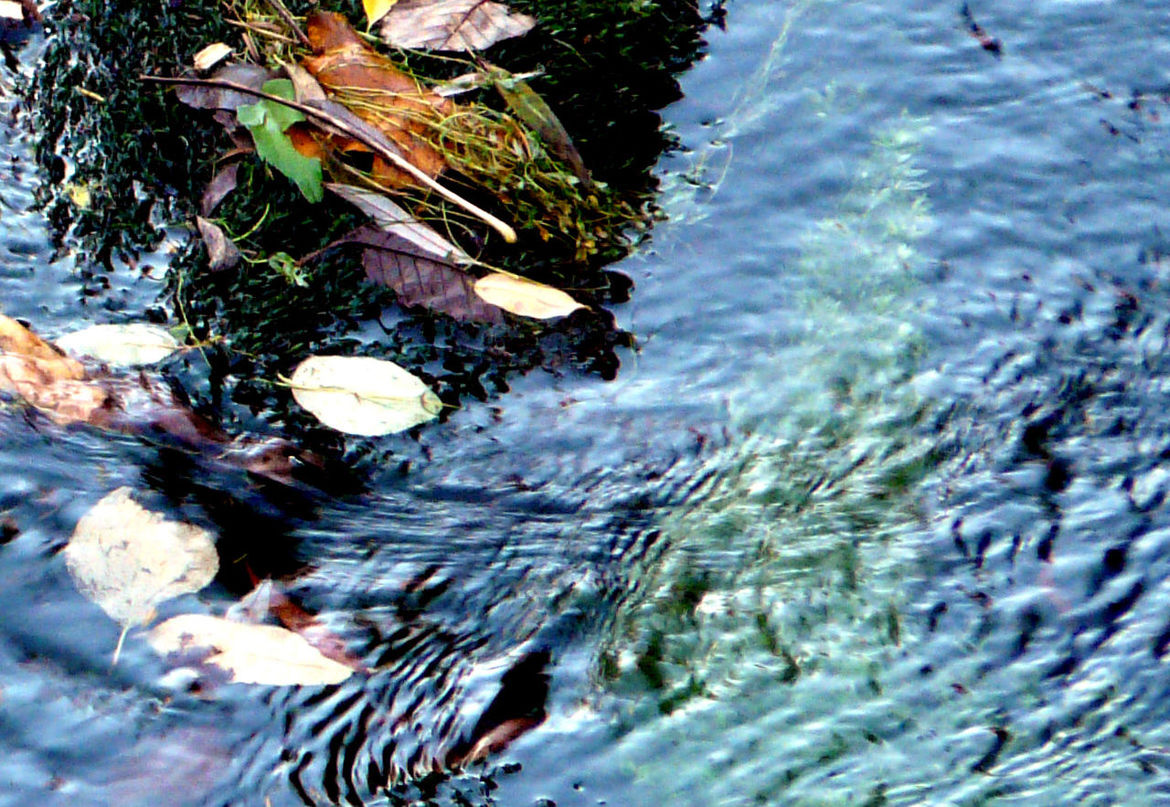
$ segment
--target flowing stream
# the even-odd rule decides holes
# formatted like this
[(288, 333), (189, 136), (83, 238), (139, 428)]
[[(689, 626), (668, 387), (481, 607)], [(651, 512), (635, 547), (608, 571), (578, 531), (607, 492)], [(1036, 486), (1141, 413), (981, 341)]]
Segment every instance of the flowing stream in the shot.
[[(1170, 474), (1160, 466), (1170, 455), (1170, 243), (1162, 232), (1170, 199), (1170, 21), (1161, 2), (928, 3), (734, 0), (664, 118), (682, 143), (658, 165), (666, 220), (620, 269), (637, 283), (631, 302), (614, 311), (638, 340), (614, 381), (534, 372), (488, 403), (472, 403), (402, 445), (424, 461), (376, 472), (363, 493), (312, 497), (189, 466), (136, 438), (54, 426), (11, 405), (0, 412), (0, 610), (0, 805), (373, 803), (377, 804), (616, 805), (1169, 804)], [(127, 484), (154, 508), (213, 527), (226, 544), (261, 547), (301, 573), (294, 592), (380, 672), (336, 687), (222, 687), (211, 700), (184, 690), (133, 634), (115, 668), (110, 665), (120, 628), (75, 590), (59, 553), (79, 517), (103, 495)], [(158, 295), (163, 253), (98, 292), (69, 255), (55, 255), (33, 202), (29, 135), (9, 120), (0, 127), (0, 306), (50, 338), (84, 324), (137, 317)], [(544, 720), (464, 776), (378, 792), (386, 774), (419, 770), (478, 731), (493, 708)]]

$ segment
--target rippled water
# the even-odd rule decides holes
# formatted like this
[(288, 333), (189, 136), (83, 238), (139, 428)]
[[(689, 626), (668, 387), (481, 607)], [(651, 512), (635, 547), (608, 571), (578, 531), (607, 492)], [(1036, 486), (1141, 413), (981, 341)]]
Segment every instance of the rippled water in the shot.
[[(9, 804), (299, 803), (362, 794), (381, 776), (451, 752), (491, 714), (548, 716), (475, 775), (434, 786), (437, 803), (549, 804), (1170, 804), (1166, 652), (1170, 644), (1167, 488), (1170, 292), (1165, 283), (1170, 22), (1159, 2), (971, 4), (971, 15), (1003, 53), (983, 49), (956, 4), (735, 1), (666, 117), (686, 147), (660, 164), (667, 221), (623, 268), (639, 285), (618, 320), (641, 338), (615, 382), (534, 374), (491, 403), (469, 406), (420, 436), (422, 462), (376, 476), (362, 494), (305, 498), (227, 471), (188, 464), (132, 438), (50, 427), (13, 409), (0, 413), (0, 512), (19, 532), (0, 550), (2, 777)], [(264, 554), (279, 572), (306, 567), (294, 590), (380, 672), (329, 690), (239, 688), (208, 703), (173, 687), (139, 641), (110, 669), (118, 628), (74, 590), (57, 553), (85, 508), (121, 484), (133, 485), (149, 503), (216, 528), (223, 547)], [(157, 289), (150, 277), (115, 276), (110, 293), (93, 295), (67, 258), (51, 263), (42, 223), (27, 208), (31, 177), (5, 174), (0, 301), (48, 335), (143, 309)], [(21, 166), (24, 135), (6, 126), (3, 145)], [(204, 599), (222, 605), (233, 596), (227, 579)]]

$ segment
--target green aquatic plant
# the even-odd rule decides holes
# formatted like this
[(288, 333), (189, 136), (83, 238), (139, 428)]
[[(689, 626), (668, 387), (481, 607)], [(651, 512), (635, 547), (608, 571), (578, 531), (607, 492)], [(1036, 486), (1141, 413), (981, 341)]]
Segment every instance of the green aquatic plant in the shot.
[[(922, 262), (913, 245), (931, 226), (924, 179), (914, 160), (928, 123), (906, 116), (888, 123), (856, 169), (854, 186), (838, 200), (836, 212), (809, 231), (802, 255), (788, 268), (805, 282), (801, 308), (810, 328), (802, 335), (801, 360), (786, 371), (784, 389), (777, 391), (771, 368), (750, 377), (732, 409), (738, 436), (715, 460), (714, 481), (661, 524), (660, 550), (637, 574), (638, 592), (624, 604), (602, 653), (597, 675), (622, 736), (617, 751), (637, 779), (674, 783), (678, 793), (713, 802), (732, 797), (773, 804), (807, 773), (882, 737), (893, 717), (878, 710), (858, 713), (855, 732), (842, 732), (819, 719), (848, 709), (850, 701), (880, 699), (884, 674), (909, 638), (902, 625), (906, 599), (902, 576), (915, 557), (902, 538), (922, 515), (912, 490), (945, 459), (946, 448), (921, 437), (939, 415), (913, 386), (919, 350), (912, 317)], [(647, 743), (654, 749), (648, 756), (633, 750)], [(685, 748), (686, 766), (672, 750)]]

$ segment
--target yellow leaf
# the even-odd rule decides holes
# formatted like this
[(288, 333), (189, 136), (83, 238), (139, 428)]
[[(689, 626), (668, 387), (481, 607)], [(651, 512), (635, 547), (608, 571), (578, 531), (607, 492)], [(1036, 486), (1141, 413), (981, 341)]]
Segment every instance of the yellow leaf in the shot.
[(402, 431), (435, 418), (442, 409), (441, 401), (423, 381), (392, 362), (369, 357), (311, 356), (299, 364), (290, 380), (295, 400), (328, 427), (350, 434), (374, 436)]
[(78, 356), (89, 356), (114, 366), (129, 367), (156, 363), (171, 355), (181, 347), (178, 341), (166, 330), (159, 326), (141, 323), (95, 325), (64, 335), (57, 340), (58, 347), (70, 354)]
[(367, 16), (369, 26), (372, 26), (384, 17), (391, 9), (398, 0), (363, 0), (363, 7)]
[(97, 604), (110, 616), (124, 625), (141, 624), (151, 617), (155, 605), (184, 593), (196, 592), (211, 582), (218, 570), (218, 558), (211, 534), (197, 526), (170, 520), (137, 504), (125, 486), (105, 496), (80, 519), (64, 551), (66, 566), (81, 592)]
[(538, 319), (549, 319), (564, 316), (578, 309), (586, 307), (561, 290), (529, 280), (499, 273), (493, 273), (477, 280), (474, 287), (476, 294), (489, 303), (515, 314)]
[(159, 654), (189, 657), (203, 652), (202, 664), (217, 668), (229, 674), (232, 682), (279, 686), (288, 685), (315, 685), (339, 683), (352, 675), (354, 670), (326, 657), (301, 636), (282, 627), (238, 623), (210, 615), (188, 614), (174, 617), (158, 625), (149, 634), (149, 642)]

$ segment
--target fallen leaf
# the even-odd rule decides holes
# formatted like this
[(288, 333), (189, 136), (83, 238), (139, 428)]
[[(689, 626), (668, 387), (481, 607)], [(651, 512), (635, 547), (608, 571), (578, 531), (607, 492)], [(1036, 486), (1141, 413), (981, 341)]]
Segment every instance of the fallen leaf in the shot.
[(512, 11), (505, 5), (487, 0), (400, 0), (383, 19), (380, 31), (383, 40), (393, 46), (404, 48), (471, 51), (484, 49), (500, 41), (527, 33), (536, 23), (535, 18)]
[(537, 282), (500, 273), (493, 273), (476, 280), (474, 287), (476, 294), (488, 302), (517, 315), (539, 319), (548, 319), (566, 316), (574, 311), (586, 307), (563, 291)]
[(237, 187), (238, 179), (239, 162), (232, 162), (219, 169), (205, 188), (200, 201), (200, 211), (203, 217), (209, 217), (223, 200)]
[(221, 228), (211, 221), (200, 216), (196, 218), (196, 224), (209, 255), (209, 271), (218, 272), (233, 268), (241, 261), (241, 255), (234, 242), (229, 239)]
[(57, 346), (74, 356), (88, 356), (113, 366), (129, 367), (156, 363), (171, 355), (180, 348), (179, 342), (163, 327), (143, 323), (95, 325), (63, 336), (56, 340)]
[[(344, 105), (353, 101), (355, 114), (389, 139), (405, 159), (431, 178), (437, 177), (446, 167), (446, 160), (425, 136), (435, 135), (455, 110), (452, 102), (426, 89), (413, 77), (396, 67), (392, 61), (368, 45), (341, 14), (317, 11), (307, 15), (305, 29), (315, 54), (302, 60), (302, 65), (334, 99)], [(388, 187), (416, 187), (418, 180), (377, 157), (373, 173), (376, 179)]]
[(218, 557), (211, 537), (208, 532), (194, 525), (173, 521), (142, 507), (133, 500), (130, 489), (123, 486), (104, 497), (80, 519), (64, 551), (66, 566), (81, 592), (122, 625), (142, 624), (151, 618), (156, 605), (181, 594), (197, 592), (211, 582), (218, 570)]
[(106, 391), (86, 380), (84, 367), (76, 360), (67, 356), (13, 319), (0, 315), (0, 392), (15, 394), (32, 406), (44, 412), (59, 425), (89, 420), (104, 411), (109, 397)]
[(480, 298), (475, 292), (474, 279), (460, 266), (448, 259), (442, 258), (395, 230), (387, 230), (365, 224), (350, 234), (344, 241), (363, 246), (362, 262), (368, 278), (373, 282), (392, 288), (403, 306), (422, 306), (448, 315), (458, 320), (499, 324), (504, 321), (501, 309)]
[(593, 185), (592, 178), (579, 153), (566, 130), (547, 102), (522, 79), (494, 66), (489, 66), (489, 74), (498, 92), (514, 115), (537, 134), (550, 150), (573, 170), (574, 174), (588, 187)]
[(399, 432), (435, 418), (443, 406), (435, 394), (423, 381), (392, 362), (369, 357), (312, 356), (299, 364), (290, 380), (294, 399), (328, 427), (350, 434), (375, 436)]
[(7, 353), (57, 363), (61, 367), (54, 377), (79, 379), (84, 376), (84, 369), (77, 361), (66, 357), (61, 351), (42, 339), (15, 319), (0, 314), (0, 353)]
[(224, 43), (218, 42), (207, 46), (199, 51), (193, 58), (193, 65), (197, 71), (205, 71), (210, 69), (232, 53), (232, 48)]
[(372, 26), (380, 20), (390, 11), (398, 0), (362, 0), (364, 10), (367, 16), (368, 26)]
[(392, 232), (414, 245), (425, 255), (434, 259), (454, 264), (474, 264), (473, 259), (460, 248), (443, 237), (431, 227), (420, 222), (400, 206), (381, 194), (344, 184), (330, 183), (325, 186), (331, 191), (352, 204), (372, 219), (377, 227), (388, 232)]
[(44, 413), (59, 425), (99, 420), (105, 412), (110, 400), (108, 392), (98, 385), (88, 381), (61, 376), (65, 367), (59, 359), (55, 361), (0, 353), (0, 392), (14, 393), (30, 405)]
[(298, 634), (326, 657), (359, 672), (368, 672), (368, 668), (355, 656), (349, 652), (342, 638), (332, 631), (315, 615), (307, 611), (287, 596), (278, 584), (269, 578), (256, 583), (255, 587), (228, 611), (227, 618), (233, 621), (259, 623), (263, 621), (271, 614), (287, 629)]
[[(224, 88), (195, 85), (176, 85), (175, 92), (180, 101), (188, 106), (199, 109), (213, 109), (236, 110), (241, 106), (253, 104), (257, 98), (245, 93)], [(275, 72), (256, 65), (240, 63), (225, 65), (209, 77), (218, 81), (228, 82), (261, 91), (264, 84), (277, 76)]]
[(148, 639), (156, 651), (164, 656), (196, 657), (200, 662), (228, 673), (233, 682), (280, 686), (291, 685), (314, 685), (339, 683), (353, 674), (354, 670), (327, 658), (296, 633), (277, 626), (240, 623), (209, 615), (189, 614), (175, 617), (162, 623), (150, 631)]
[[(304, 120), (304, 115), (297, 110), (267, 99), (261, 99), (255, 103), (240, 106), (237, 110), (237, 118), (251, 133), (259, 156), (295, 183), (308, 201), (316, 203), (323, 199), (321, 161), (301, 155), (284, 132), (293, 124)], [(292, 101), (295, 95), (292, 82), (287, 79), (273, 79), (262, 85), (262, 92)]]

